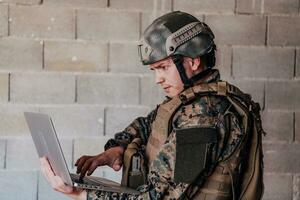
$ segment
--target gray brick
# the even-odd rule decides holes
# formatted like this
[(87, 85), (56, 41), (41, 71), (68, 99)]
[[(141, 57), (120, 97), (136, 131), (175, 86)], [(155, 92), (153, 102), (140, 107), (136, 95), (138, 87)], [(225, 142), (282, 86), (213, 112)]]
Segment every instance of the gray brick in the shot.
[(156, 1), (150, 0), (132, 0), (128, 1), (120, 0), (110, 0), (110, 7), (119, 9), (134, 10), (149, 11), (154, 11), (152, 10), (158, 11), (162, 10), (163, 11), (171, 11), (171, 4), (172, 4), (171, 0), (160, 0)]
[(8, 100), (8, 96), (9, 80), (8, 82), (9, 77), (8, 74), (1, 73), (0, 76), (0, 102), (7, 102)]
[(263, 4), (262, 5), (263, 1), (261, 0), (237, 0), (237, 12), (240, 13), (260, 13), (264, 10), (262, 10)]
[(228, 15), (224, 16), (220, 15), (207, 15), (205, 20), (210, 27), (214, 33), (216, 37), (216, 43), (219, 44), (247, 45), (263, 45), (265, 42), (266, 18), (261, 16), (243, 15)]
[(108, 49), (107, 44), (102, 43), (80, 42), (66, 42), (50, 41), (46, 41), (45, 44), (45, 69), (49, 70), (64, 71), (91, 71), (96, 72), (103, 71), (107, 71), (107, 57)]
[(39, 173), (38, 190), (38, 199), (41, 200), (69, 200), (70, 198), (65, 195), (61, 194), (61, 193), (54, 190), (53, 190), (51, 186), (46, 180), (41, 173)]
[(150, 71), (147, 67), (142, 65), (138, 56), (137, 51), (137, 44), (135, 43), (114, 43), (110, 44), (110, 49), (109, 56), (110, 54), (109, 63), (109, 67), (110, 71), (115, 72), (139, 73), (147, 73)]
[(31, 200), (35, 200), (37, 195), (37, 172), (33, 171), (10, 171), (4, 170), (6, 171), (0, 171), (0, 186), (2, 190), (0, 194), (0, 199), (11, 200), (18, 200), (22, 199)]
[(11, 101), (19, 103), (21, 102), (28, 103), (73, 103), (75, 99), (75, 77), (70, 75), (56, 74), (32, 73), (24, 74), (20, 73), (16, 73), (11, 75), (10, 87), (11, 89), (10, 93)]
[(293, 77), (294, 73), (294, 49), (290, 48), (281, 48), (251, 47), (237, 47), (233, 49), (233, 75), (236, 77), (274, 78), (289, 78)]
[(6, 153), (5, 155), (6, 151), (6, 140), (2, 140), (1, 138), (0, 143), (0, 169), (3, 169), (5, 166), (5, 157)]
[(265, 191), (263, 198), (263, 200), (275, 200), (292, 199), (293, 178), (291, 174), (281, 174), (275, 173), (277, 174), (272, 173), (268, 173), (264, 175)]
[(298, 110), (295, 114), (295, 140), (298, 142), (300, 142), (300, 113)]
[(124, 75), (114, 75), (108, 74), (106, 75), (86, 75), (78, 76), (78, 85), (77, 89), (78, 99), (77, 97), (78, 103), (105, 104), (134, 104), (132, 105), (138, 104), (139, 90), (139, 84), (138, 77), (134, 76)]
[(299, 35), (300, 29), (300, 17), (298, 16), (271, 16), (269, 17), (268, 40), (268, 44), (271, 45), (289, 45), (293, 46), (300, 45), (300, 39)]
[(288, 144), (274, 144), (270, 143), (272, 144), (266, 144), (264, 145), (265, 165), (265, 170), (266, 172), (287, 173), (299, 173), (300, 171), (300, 160), (298, 159), (300, 155), (300, 145), (296, 143)]
[(300, 174), (296, 174), (294, 177), (293, 182), (293, 200), (299, 200), (300, 198)]
[(86, 105), (82, 106), (74, 105), (69, 105), (67, 106), (51, 106), (43, 107), (39, 110), (43, 113), (46, 113), (50, 115), (53, 121), (56, 131), (59, 136), (99, 136), (103, 135), (104, 119), (104, 107)]
[(6, 5), (0, 5), (0, 37), (3, 36), (7, 36), (8, 34), (8, 6)]
[(20, 4), (29, 5), (33, 5), (40, 4), (41, 2), (41, 0), (1, 0), (1, 2), (9, 3)]
[[(17, 170), (36, 170), (40, 169), (40, 167), (39, 158), (33, 142), (32, 138), (17, 138), (15, 139), (8, 139), (7, 142), (6, 168), (10, 170), (12, 169)], [(66, 139), (60, 139), (60, 143), (65, 156), (66, 161), (68, 166), (72, 166), (72, 140)]]
[(202, 1), (194, 0), (174, 0), (174, 10), (179, 10), (186, 11), (191, 12), (189, 11), (196, 12), (229, 12), (233, 13), (234, 11), (235, 5), (235, 1), (233, 0), (222, 0), (224, 1), (218, 0), (206, 0)]
[(300, 91), (300, 81), (298, 80), (293, 80), (291, 81), (272, 81), (266, 82), (266, 107), (268, 108), (272, 108), (293, 109), (299, 109), (300, 107), (300, 103), (299, 101), (300, 97), (300, 93), (296, 91)]
[(253, 80), (244, 80), (234, 79), (236, 80), (228, 81), (240, 88), (242, 91), (251, 95), (254, 101), (259, 102), (262, 109), (264, 105), (264, 83), (263, 81)]
[(128, 40), (135, 41), (139, 39), (139, 24), (140, 18), (138, 12), (113, 11), (109, 10), (79, 10), (78, 15), (77, 32), (78, 38), (85, 39), (92, 39), (105, 41), (110, 40), (120, 41), (124, 40)]
[(145, 116), (146, 116), (149, 111), (149, 109), (145, 107), (123, 107), (125, 108), (119, 107), (110, 107), (106, 109), (106, 129), (105, 131), (106, 135), (110, 135), (112, 136), (116, 133), (124, 130), (132, 121), (138, 117)]
[(75, 139), (74, 146), (74, 162), (82, 156), (85, 155), (96, 155), (101, 153), (104, 152), (104, 146), (106, 143), (111, 137), (107, 137), (103, 136), (101, 137), (97, 137), (81, 138)]
[(43, 4), (51, 6), (59, 6), (76, 7), (81, 7), (79, 8), (86, 7), (90, 7), (94, 8), (101, 7), (107, 7), (107, 0), (87, 0), (89, 1), (83, 0), (62, 0), (64, 1), (58, 0), (43, 0)]
[(231, 66), (232, 48), (228, 46), (219, 46), (217, 47), (216, 56), (216, 67), (220, 72), (222, 79), (226, 79), (231, 77)]
[(25, 120), (23, 112), (27, 111), (30, 112), (37, 112), (38, 110), (36, 107), (19, 105), (7, 104), (2, 104), (0, 107), (0, 136), (30, 136), (30, 133), (27, 125)]
[(265, 110), (262, 115), (263, 127), (264, 129), (267, 133), (266, 139), (270, 141), (279, 141), (292, 142), (293, 140), (294, 127), (293, 122), (294, 121), (293, 112), (285, 111), (269, 110)]
[(13, 39), (9, 38), (11, 39), (0, 39), (0, 69), (15, 70), (40, 70), (42, 69), (43, 51), (43, 44), (38, 41), (30, 40), (17, 39)]
[(27, 6), (11, 6), (10, 11), (10, 34), (14, 36), (28, 37), (37, 38), (75, 38), (75, 22), (74, 11), (70, 9), (51, 7), (39, 6), (35, 7)]
[(155, 84), (155, 80), (154, 73), (150, 75), (145, 75), (141, 77), (141, 104), (146, 105), (153, 107), (162, 102), (165, 98), (165, 94), (163, 90), (159, 85)]
[(264, 0), (264, 11), (267, 13), (296, 13), (298, 12), (298, 8), (299, 2), (298, 0)]
[(29, 138), (25, 137), (27, 138), (9, 139), (7, 141), (7, 147), (6, 164), (6, 168), (10, 170), (14, 169), (14, 170), (18, 169), (19, 170), (37, 170), (40, 168), (38, 156), (32, 138)]

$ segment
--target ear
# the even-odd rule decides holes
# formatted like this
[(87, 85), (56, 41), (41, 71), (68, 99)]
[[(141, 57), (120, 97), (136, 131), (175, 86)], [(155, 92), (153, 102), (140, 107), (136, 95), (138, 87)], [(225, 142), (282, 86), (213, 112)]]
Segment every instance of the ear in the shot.
[(191, 60), (193, 62), (190, 63), (191, 65), (190, 64), (192, 71), (197, 71), (200, 67), (201, 62), (200, 57), (196, 57), (198, 58), (195, 58)]

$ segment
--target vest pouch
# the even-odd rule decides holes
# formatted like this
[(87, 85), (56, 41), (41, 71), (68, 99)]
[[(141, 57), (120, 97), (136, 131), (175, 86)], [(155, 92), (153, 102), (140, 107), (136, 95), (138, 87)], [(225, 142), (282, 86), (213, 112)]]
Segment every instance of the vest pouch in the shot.
[(131, 169), (130, 169), (128, 177), (128, 187), (136, 189), (137, 187), (142, 185), (146, 183), (146, 179), (144, 165), (144, 159), (142, 155), (138, 153), (137, 153), (132, 156), (132, 158)]
[(146, 178), (147, 170), (145, 161), (144, 156), (144, 154), (140, 151), (142, 143), (140, 138), (135, 138), (127, 147), (127, 148), (124, 153), (123, 162), (123, 170), (121, 184), (122, 186), (129, 187), (135, 189), (139, 186), (145, 184), (147, 179)]
[(186, 183), (190, 183), (205, 169), (207, 162), (208, 146), (213, 143), (217, 143), (217, 131), (215, 128), (205, 127), (190, 127), (192, 128), (175, 129), (176, 139), (176, 160), (174, 174), (174, 181), (177, 183), (181, 182)]

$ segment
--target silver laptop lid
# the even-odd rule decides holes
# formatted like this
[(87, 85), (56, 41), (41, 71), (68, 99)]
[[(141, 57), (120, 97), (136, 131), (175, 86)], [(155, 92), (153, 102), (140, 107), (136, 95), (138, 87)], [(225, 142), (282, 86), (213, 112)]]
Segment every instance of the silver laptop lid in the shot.
[(40, 157), (46, 156), (49, 160), (52, 168), (55, 174), (61, 177), (65, 183), (71, 186), (73, 185), (72, 179), (71, 179), (64, 156), (53, 125), (51, 118), (45, 114), (28, 112), (24, 112), (25, 118), (26, 120), (39, 156)]

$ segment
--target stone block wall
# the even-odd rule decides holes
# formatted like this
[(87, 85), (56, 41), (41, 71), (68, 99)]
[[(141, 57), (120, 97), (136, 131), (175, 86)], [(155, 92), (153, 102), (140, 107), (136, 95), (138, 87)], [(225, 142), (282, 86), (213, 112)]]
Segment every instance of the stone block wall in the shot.
[[(187, 11), (209, 24), (215, 34), (218, 48), (217, 57), (217, 67), (220, 71), (223, 79), (235, 84), (245, 91), (251, 93), (254, 99), (260, 103), (263, 110), (263, 120), (267, 135), (264, 139), (265, 165), (265, 183), (266, 187), (264, 200), (300, 200), (300, 63), (300, 0), (294, 0), (0, 0), (0, 189), (0, 199), (8, 200), (23, 199), (30, 200), (67, 199), (52, 191), (40, 174), (37, 155), (22, 113), (28, 111), (47, 113), (51, 115), (63, 148), (69, 168), (74, 173), (74, 163), (82, 154), (98, 154), (102, 152), (104, 144), (116, 132), (121, 130), (137, 116), (145, 115), (164, 98), (163, 92), (154, 85), (154, 74), (141, 65), (138, 59), (136, 46), (141, 33), (153, 19), (164, 13), (174, 10)], [(119, 181), (122, 174), (115, 173), (106, 166), (97, 170), (95, 174)]]

